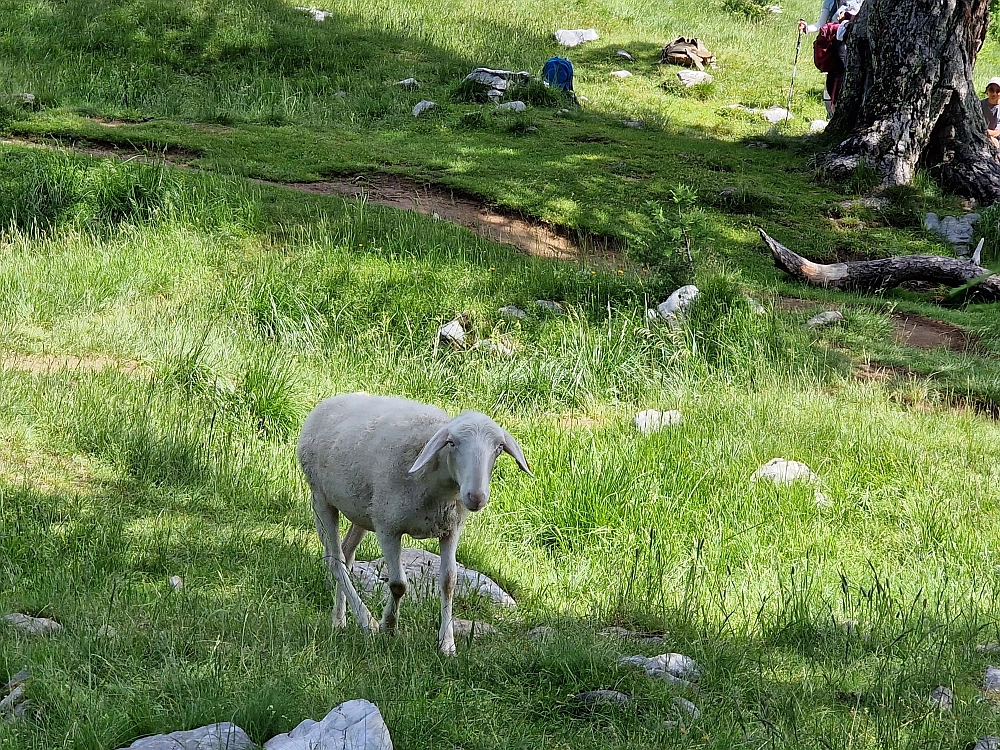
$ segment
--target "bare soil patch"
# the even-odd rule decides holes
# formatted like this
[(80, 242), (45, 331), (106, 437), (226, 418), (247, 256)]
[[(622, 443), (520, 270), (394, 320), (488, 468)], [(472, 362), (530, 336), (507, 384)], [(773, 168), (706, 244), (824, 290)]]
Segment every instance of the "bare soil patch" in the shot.
[(487, 204), (477, 197), (452, 189), (393, 175), (373, 174), (361, 176), (343, 176), (318, 182), (300, 183), (264, 183), (322, 195), (333, 195), (367, 200), (375, 204), (429, 215), (464, 227), (489, 240), (511, 245), (532, 256), (620, 267), (624, 264), (619, 241), (614, 238), (598, 236), (558, 229), (539, 221)]
[(127, 373), (133, 373), (143, 367), (140, 362), (133, 360), (119, 360), (100, 355), (88, 356), (45, 354), (9, 354), (0, 356), (0, 368), (38, 374), (49, 374), (62, 370), (69, 370), (91, 372), (112, 368)]

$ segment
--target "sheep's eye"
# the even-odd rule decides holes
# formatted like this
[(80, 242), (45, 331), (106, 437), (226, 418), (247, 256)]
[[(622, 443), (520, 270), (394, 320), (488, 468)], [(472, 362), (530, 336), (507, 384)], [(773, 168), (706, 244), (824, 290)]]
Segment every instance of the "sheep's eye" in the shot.
[(445, 444), (446, 445), (453, 448), (455, 445), (454, 441), (450, 439), (448, 439)]

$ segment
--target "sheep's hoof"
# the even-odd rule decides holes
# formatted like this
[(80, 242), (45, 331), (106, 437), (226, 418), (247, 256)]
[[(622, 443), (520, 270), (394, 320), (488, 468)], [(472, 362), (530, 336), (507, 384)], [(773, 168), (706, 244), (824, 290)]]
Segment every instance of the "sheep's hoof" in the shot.
[(379, 622), (372, 618), (366, 626), (368, 627), (362, 626), (362, 630), (370, 637), (377, 636), (380, 632), (381, 628)]
[(443, 655), (455, 657), (457, 653), (455, 645), (453, 641), (449, 643), (442, 643), (440, 646), (440, 650)]

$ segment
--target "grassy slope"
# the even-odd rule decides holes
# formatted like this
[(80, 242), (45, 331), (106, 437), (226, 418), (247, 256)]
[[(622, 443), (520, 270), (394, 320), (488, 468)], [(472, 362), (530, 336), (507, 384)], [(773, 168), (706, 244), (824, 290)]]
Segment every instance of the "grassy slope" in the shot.
[[(415, 126), (386, 83), (416, 73), (435, 99), (475, 62), (533, 68), (554, 49), (544, 38), (556, 23), (519, 5), (493, 19), (460, 7), (342, 11), (341, 26), (318, 26), (281, 6), (118, 4), (90, 12), (88, 66), (64, 52), (82, 5), (10, 4), (6, 24), (28, 38), (24, 53), (7, 32), (8, 81), (19, 89), (30, 70), (50, 108), (12, 126), (20, 132), (94, 133), (205, 148), (205, 165), (233, 172), (298, 177), (381, 163), (465, 186), (559, 222), (619, 233), (642, 228), (645, 196), (664, 202), (677, 181), (699, 190), (696, 280), (706, 293), (689, 329), (678, 334), (644, 325), (643, 298), (677, 282), (669, 264), (653, 280), (634, 273), (581, 276), (575, 268), (521, 257), (431, 219), (231, 181), (10, 148), (0, 150), (3, 214), (16, 217), (0, 244), (0, 337), (13, 352), (86, 355), (138, 366), (34, 372), (13, 365), (0, 370), (0, 607), (56, 616), (67, 632), (43, 642), (0, 631), (0, 678), (30, 662), (37, 677), (29, 692), (42, 718), (0, 733), (4, 748), (117, 747), (142, 734), (234, 718), (261, 741), (352, 696), (377, 700), (400, 748), (748, 746), (953, 746), (995, 729), (994, 708), (975, 699), (985, 663), (974, 643), (996, 639), (997, 427), (972, 413), (952, 410), (920, 383), (890, 389), (851, 381), (847, 357), (798, 329), (796, 316), (754, 314), (741, 290), (783, 290), (753, 244), (751, 224), (766, 220), (806, 247), (939, 247), (915, 229), (840, 230), (816, 217), (844, 196), (812, 181), (796, 148), (750, 153), (735, 140), (763, 129), (742, 120), (706, 135), (703, 123), (732, 85), (720, 76), (718, 100), (704, 104), (661, 94), (647, 81), (612, 82), (581, 64), (581, 83), (595, 107), (567, 125), (541, 113), (534, 147), (497, 127), (466, 134), (455, 127), (468, 105), (451, 105), (438, 120)], [(470, 521), (459, 556), (500, 579), (522, 601), (518, 614), (501, 621), (505, 639), (466, 648), (455, 662), (433, 656), (434, 604), (406, 606), (403, 637), (366, 644), (355, 631), (331, 633), (318, 548), (291, 445), (307, 406), (326, 393), (355, 388), (392, 392), (494, 414), (518, 435), (539, 478), (533, 483), (502, 462), (490, 508)], [(666, 731), (672, 692), (612, 663), (619, 649), (593, 634), (606, 621), (668, 630), (667, 649), (693, 654), (707, 669), (695, 699), (705, 716), (693, 727)], [(739, 57), (738, 46), (762, 45), (776, 27), (726, 26), (719, 7), (692, 24), (711, 41), (752, 105), (775, 102), (785, 75)], [(603, 43), (651, 52), (690, 8), (605, 6), (559, 23), (609, 28)], [(756, 466), (777, 454), (806, 461), (822, 474), (834, 506), (819, 510), (803, 487), (779, 492), (747, 482)], [(435, 328), (460, 310), (473, 310), (479, 335), (501, 337), (518, 350), (512, 359), (431, 351)], [(823, 334), (820, 341), (913, 361), (914, 354), (888, 344), (885, 315), (861, 306), (848, 334)], [(635, 711), (579, 713), (566, 696), (594, 687), (617, 687), (638, 696)], [(682, 408), (686, 424), (667, 434), (639, 439), (628, 424), (634, 411), (649, 406)], [(572, 314), (506, 323), (494, 311), (542, 297), (565, 300)], [(285, 85), (299, 99), (313, 74), (316, 101), (278, 127), (265, 114)], [(997, 387), (985, 361), (938, 354), (924, 364), (982, 379), (975, 392)], [(151, 115), (171, 119), (128, 128), (105, 129), (71, 112), (85, 106), (106, 115)], [(737, 177), (761, 215), (733, 214), (709, 200)], [(954, 685), (960, 700), (953, 716), (937, 717), (925, 697), (939, 683)], [(653, 176), (625, 187), (600, 168), (612, 160)], [(544, 646), (521, 637), (538, 622), (558, 624), (564, 635)], [(987, 306), (949, 316), (996, 336)], [(622, 113), (666, 126), (637, 133), (614, 124)], [(223, 113), (234, 131), (214, 134), (192, 126)], [(159, 61), (166, 35), (187, 55)], [(583, 145), (571, 138), (597, 131), (615, 142)], [(182, 31), (142, 35), (151, 18)], [(184, 575), (185, 591), (171, 596), (164, 581)], [(396, 54), (359, 56), (369, 42)], [(281, 70), (266, 51), (290, 50)], [(538, 180), (510, 179), (512, 163)], [(117, 628), (110, 641), (96, 635), (103, 623)], [(369, 100), (333, 97), (341, 87)], [(490, 614), (468, 603), (461, 614)]]

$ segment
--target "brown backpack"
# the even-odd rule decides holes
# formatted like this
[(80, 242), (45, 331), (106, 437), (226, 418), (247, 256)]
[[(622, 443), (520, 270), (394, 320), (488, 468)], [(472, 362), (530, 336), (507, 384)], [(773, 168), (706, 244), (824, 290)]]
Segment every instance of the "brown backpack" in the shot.
[(679, 37), (664, 47), (661, 54), (661, 62), (663, 63), (693, 67), (703, 71), (706, 65), (714, 67), (715, 63), (715, 55), (705, 47), (701, 40), (697, 38)]

